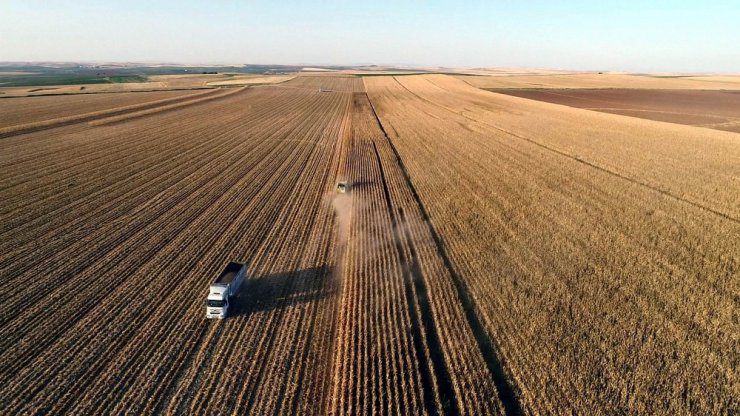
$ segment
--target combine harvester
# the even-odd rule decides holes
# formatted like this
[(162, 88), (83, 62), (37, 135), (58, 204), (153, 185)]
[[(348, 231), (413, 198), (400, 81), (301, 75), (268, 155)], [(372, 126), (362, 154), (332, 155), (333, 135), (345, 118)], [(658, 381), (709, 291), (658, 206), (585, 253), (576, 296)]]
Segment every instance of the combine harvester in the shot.
[(342, 194), (348, 193), (350, 190), (350, 186), (348, 182), (346, 181), (341, 181), (337, 183), (336, 188), (335, 188), (337, 193)]
[(211, 283), (207, 299), (206, 318), (216, 318), (222, 319), (227, 317), (230, 305), (237, 294), (246, 276), (247, 267), (245, 263), (230, 262), (215, 280)]

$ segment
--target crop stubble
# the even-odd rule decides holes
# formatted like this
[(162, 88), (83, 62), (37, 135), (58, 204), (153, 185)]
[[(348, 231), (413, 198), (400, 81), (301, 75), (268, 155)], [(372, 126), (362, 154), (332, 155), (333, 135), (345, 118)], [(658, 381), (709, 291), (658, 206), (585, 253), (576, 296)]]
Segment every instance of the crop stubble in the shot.
[[(43, 198), (25, 209), (36, 209), (34, 217), (50, 215), (51, 223), (36, 222), (26, 237), (15, 228), (7, 228), (3, 241), (18, 249), (13, 256), (3, 256), (3, 332), (12, 335), (3, 339), (4, 408), (10, 411), (118, 411), (223, 409), (219, 397), (234, 409), (311, 408), (323, 382), (313, 375), (327, 358), (332, 306), (330, 278), (333, 233), (331, 208), (322, 202), (335, 180), (337, 146), (348, 114), (349, 94), (324, 94), (308, 89), (279, 90), (263, 88), (236, 94), (209, 104), (121, 124), (80, 131), (78, 126), (67, 127), (69, 138), (54, 131), (57, 141), (42, 141), (41, 147), (62, 142), (72, 148), (78, 140), (95, 142), (89, 132), (98, 133), (98, 145), (106, 147), (106, 135), (117, 141), (159, 126), (158, 135), (143, 133), (142, 144), (134, 140), (116, 152), (119, 161), (110, 179), (119, 179), (102, 189), (94, 183), (67, 203), (49, 206)], [(246, 304), (235, 319), (219, 324), (203, 320), (203, 299), (208, 280), (230, 258), (251, 262)], [(45, 157), (60, 165), (61, 177), (99, 167), (95, 156), (90, 163), (56, 157), (58, 149), (48, 149)], [(285, 391), (277, 404), (274, 395), (253, 392), (276, 384)], [(253, 377), (249, 383), (221, 383), (222, 376), (231, 382), (235, 376)], [(23, 140), (33, 142), (38, 135), (5, 139), (4, 146)], [(14, 173), (20, 177), (26, 165), (9, 161)], [(297, 362), (296, 370), (273, 371), (288, 362)], [(247, 341), (272, 345), (261, 351)], [(204, 376), (202, 369), (212, 365), (219, 369)], [(51, 246), (35, 244), (39, 238), (45, 238)], [(19, 294), (17, 289), (25, 283), (29, 290)], [(96, 152), (86, 152), (77, 157), (83, 160)], [(254, 362), (254, 367), (241, 366), (239, 362)], [(279, 384), (291, 379), (290, 388)], [(224, 395), (212, 396), (219, 387)]]
[[(737, 184), (738, 141), (734, 135), (592, 113), (488, 93), (446, 76), (373, 77), (366, 79), (367, 96), (360, 78), (302, 75), (275, 86), (258, 86), (125, 110), (128, 103), (110, 104), (94, 123), (86, 116), (0, 139), (0, 276), (0, 391), (2, 412), (337, 414), (375, 413), (476, 414), (557, 413), (609, 408), (628, 413), (726, 412), (737, 408), (737, 325), (733, 319), (739, 266)], [(231, 259), (249, 262), (250, 274), (231, 318), (220, 323), (203, 319), (207, 282)], [(348, 180), (354, 188), (348, 196), (333, 193), (335, 180)]]

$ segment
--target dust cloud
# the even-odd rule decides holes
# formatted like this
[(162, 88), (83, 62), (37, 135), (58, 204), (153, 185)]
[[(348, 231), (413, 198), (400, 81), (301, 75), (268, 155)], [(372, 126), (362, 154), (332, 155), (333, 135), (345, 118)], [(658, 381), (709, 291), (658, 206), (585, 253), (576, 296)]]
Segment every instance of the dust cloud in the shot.
[(332, 192), (327, 195), (327, 199), (330, 203), (335, 213), (335, 232), (336, 246), (334, 271), (332, 274), (335, 279), (341, 280), (346, 249), (349, 242), (353, 207), (353, 200), (351, 194), (347, 193), (343, 194)]

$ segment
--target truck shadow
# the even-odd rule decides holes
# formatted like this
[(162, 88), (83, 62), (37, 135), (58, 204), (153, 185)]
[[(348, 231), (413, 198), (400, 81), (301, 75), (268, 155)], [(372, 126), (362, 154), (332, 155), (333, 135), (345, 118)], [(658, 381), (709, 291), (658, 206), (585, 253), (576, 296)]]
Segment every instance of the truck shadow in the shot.
[(237, 316), (248, 315), (255, 312), (276, 310), (299, 304), (305, 304), (317, 301), (332, 295), (336, 289), (331, 285), (332, 271), (329, 266), (323, 266), (294, 271), (288, 271), (264, 276), (252, 275), (243, 284), (238, 296), (232, 306), (233, 310), (231, 316)]

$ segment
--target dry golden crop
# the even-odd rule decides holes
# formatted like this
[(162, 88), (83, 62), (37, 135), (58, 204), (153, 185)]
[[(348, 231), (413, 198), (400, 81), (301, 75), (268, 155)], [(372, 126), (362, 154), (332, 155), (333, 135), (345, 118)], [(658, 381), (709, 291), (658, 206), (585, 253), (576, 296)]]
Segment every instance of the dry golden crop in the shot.
[(740, 137), (735, 134), (601, 114), (480, 91), (448, 76), (366, 78), (368, 92), (411, 177), (432, 224), (448, 249), (452, 264), (468, 287), (489, 338), (498, 346), (509, 382), (513, 385), (522, 408), (531, 413), (589, 413), (601, 408), (619, 413), (672, 414), (730, 413), (738, 407), (737, 336), (736, 310), (740, 268), (739, 219)]

